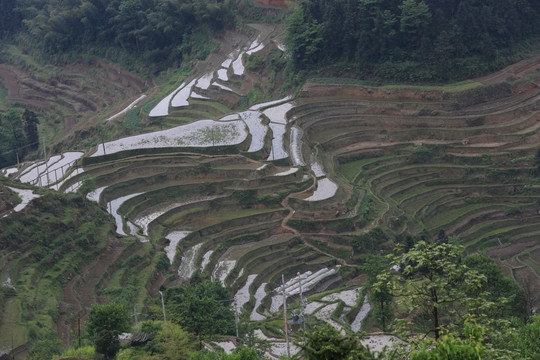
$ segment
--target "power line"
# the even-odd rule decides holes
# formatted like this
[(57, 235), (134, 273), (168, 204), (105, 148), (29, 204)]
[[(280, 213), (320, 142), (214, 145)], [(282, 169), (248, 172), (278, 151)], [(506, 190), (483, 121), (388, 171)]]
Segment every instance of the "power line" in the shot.
[(37, 144), (38, 145), (40, 144), (39, 141), (37, 142), (29, 143), (23, 146), (20, 146), (14, 149), (8, 150), (0, 151), (0, 155), (4, 155), (10, 153), (16, 152), (29, 147), (33, 146)]

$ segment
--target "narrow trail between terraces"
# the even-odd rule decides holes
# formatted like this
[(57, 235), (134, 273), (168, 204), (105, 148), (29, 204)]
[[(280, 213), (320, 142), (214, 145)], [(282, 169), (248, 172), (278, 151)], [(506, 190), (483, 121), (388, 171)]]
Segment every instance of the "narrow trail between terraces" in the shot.
[[(281, 228), (290, 232), (291, 232), (300, 239), (307, 246), (313, 250), (334, 259), (343, 265), (348, 266), (354, 267), (355, 265), (349, 263), (345, 260), (341, 258), (324, 251), (309, 243), (306, 239), (303, 234), (296, 229), (287, 225), (287, 223), (293, 216), (295, 212), (295, 209), (289, 205), (288, 201), (291, 196), (299, 195), (304, 193), (311, 192), (315, 190), (317, 185), (317, 179), (315, 175), (311, 173), (310, 175), (314, 182), (309, 188), (299, 192), (289, 194), (281, 203), (283, 207), (289, 210), (289, 213), (283, 219), (281, 223)], [(328, 235), (326, 234), (320, 234), (323, 235)]]

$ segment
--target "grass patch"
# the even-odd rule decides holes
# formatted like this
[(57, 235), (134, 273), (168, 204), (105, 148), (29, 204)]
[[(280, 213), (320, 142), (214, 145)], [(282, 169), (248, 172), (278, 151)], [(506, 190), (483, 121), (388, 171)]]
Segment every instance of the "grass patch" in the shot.
[(349, 78), (310, 78), (307, 83), (330, 84), (357, 85), (379, 87), (387, 89), (415, 89), (429, 91), (435, 91), (458, 92), (472, 89), (485, 86), (482, 84), (473, 80), (467, 80), (448, 84), (434, 85), (429, 84), (423, 85), (392, 84), (384, 84), (376, 82)]
[(477, 81), (471, 80), (462, 81), (453, 83), (438, 85), (412, 85), (400, 84), (384, 85), (380, 87), (388, 89), (414, 89), (428, 91), (460, 92), (485, 86)]
[(124, 122), (126, 127), (130, 129), (138, 129), (141, 121), (140, 114), (140, 109), (137, 107), (133, 107), (135, 108), (131, 109), (126, 113)]
[(209, 107), (218, 111), (219, 113), (224, 114), (231, 113), (232, 111), (231, 109), (224, 105), (220, 103), (206, 100), (190, 99), (190, 105), (198, 105), (206, 107)]
[(0, 348), (14, 348), (27, 342), (27, 331), (26, 327), (22, 325), (22, 321), (21, 316), (22, 312), (21, 301), (16, 298), (10, 298), (5, 305), (5, 311), (0, 323)]
[(492, 208), (495, 206), (506, 206), (503, 204), (497, 204), (483, 203), (481, 204), (475, 204), (460, 206), (457, 208), (446, 211), (441, 211), (431, 217), (424, 220), (424, 225), (429, 229), (434, 229), (444, 227), (461, 217), (465, 216), (470, 213), (486, 208)]

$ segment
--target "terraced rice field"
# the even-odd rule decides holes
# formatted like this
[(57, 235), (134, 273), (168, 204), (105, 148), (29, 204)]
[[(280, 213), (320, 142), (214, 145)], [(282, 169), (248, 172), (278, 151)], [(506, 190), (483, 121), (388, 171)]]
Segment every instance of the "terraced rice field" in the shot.
[(527, 280), (535, 283), (535, 289), (540, 289), (537, 266), (539, 242), (535, 240), (540, 226), (540, 188), (535, 166), (535, 156), (538, 149), (540, 114), (540, 93), (534, 81), (529, 79), (516, 82), (513, 86), (484, 88), (453, 94), (442, 91), (408, 90), (401, 91), (357, 86), (340, 86), (312, 83), (305, 87), (303, 97), (295, 99), (297, 105), (289, 115), (304, 132), (304, 142), (317, 145), (318, 152), (326, 154), (328, 168), (346, 184), (356, 188), (371, 196), (370, 221), (361, 225), (366, 229), (376, 224), (389, 233), (407, 232), (415, 235), (433, 238), (443, 230), (446, 235), (459, 238), (470, 252), (485, 252), (494, 257), (517, 281), (516, 271), (528, 273)]
[[(363, 278), (356, 267), (369, 255), (392, 247), (395, 237), (406, 233), (435, 239), (441, 233), (458, 238), (470, 252), (481, 251), (493, 256), (518, 283), (536, 293), (540, 292), (540, 243), (536, 240), (540, 230), (540, 180), (535, 171), (535, 156), (540, 138), (540, 90), (529, 76), (510, 85), (468, 86), (466, 90), (381, 87), (308, 83), (299, 97), (258, 104), (237, 113), (229, 109), (227, 99), (238, 99), (240, 91), (231, 80), (245, 76), (242, 53), (260, 51), (271, 42), (268, 38), (256, 36), (246, 48), (232, 53), (214, 69), (188, 81), (162, 100), (150, 114), (174, 128), (103, 143), (73, 160), (65, 170), (62, 155), (46, 163), (27, 164), (23, 169), (8, 169), (3, 173), (29, 183), (67, 192), (74, 191), (91, 182), (93, 188), (86, 198), (95, 201), (114, 217), (118, 234), (131, 243), (116, 246), (111, 254), (101, 253), (105, 267), (97, 271), (92, 263), (84, 270), (91, 273), (95, 298), (113, 293), (127, 296), (128, 290), (145, 288), (134, 301), (143, 303), (161, 287), (199, 279), (217, 279), (233, 291), (240, 310), (254, 322), (280, 319), (279, 311), (281, 278), (284, 274), (290, 306), (298, 313), (298, 274), (311, 283), (305, 285), (308, 297), (308, 318), (326, 320), (341, 331), (357, 330), (370, 308), (361, 289)], [(89, 305), (72, 298), (69, 286), (65, 288), (64, 302)], [(127, 261), (137, 265), (131, 270), (122, 270)], [(52, 180), (49, 167), (62, 174)], [(71, 286), (83, 291), (79, 277)]]

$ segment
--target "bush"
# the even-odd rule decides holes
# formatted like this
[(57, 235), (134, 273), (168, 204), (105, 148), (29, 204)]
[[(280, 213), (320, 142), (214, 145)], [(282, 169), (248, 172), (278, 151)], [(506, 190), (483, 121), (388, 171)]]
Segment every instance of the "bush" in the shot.
[(248, 70), (253, 71), (260, 70), (264, 65), (265, 61), (265, 57), (262, 56), (255, 53), (251, 55), (247, 55), (245, 59), (246, 60), (245, 67)]

